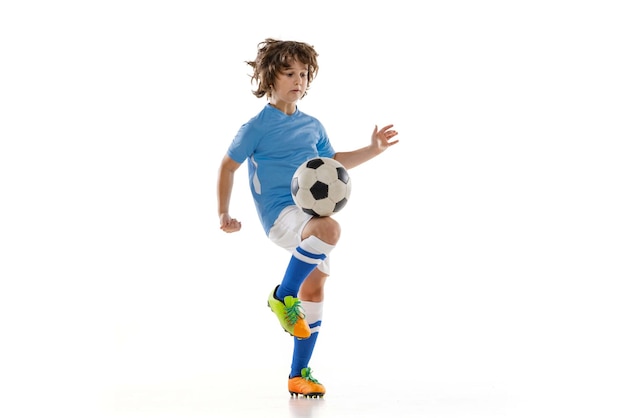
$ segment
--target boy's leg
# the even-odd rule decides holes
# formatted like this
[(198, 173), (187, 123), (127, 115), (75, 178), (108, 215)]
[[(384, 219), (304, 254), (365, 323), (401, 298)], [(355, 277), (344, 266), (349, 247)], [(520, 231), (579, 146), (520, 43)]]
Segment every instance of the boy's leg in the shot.
[(327, 275), (316, 268), (303, 283), (299, 296), (306, 316), (306, 320), (311, 330), (311, 337), (305, 340), (294, 339), (294, 349), (290, 377), (296, 377), (301, 375), (301, 370), (308, 367), (316, 342), (319, 331), (322, 324), (323, 308), (323, 290)]
[(310, 334), (310, 329), (307, 323), (300, 301), (297, 296), (303, 283), (319, 264), (324, 260), (335, 246), (328, 244), (315, 236), (310, 236), (301, 241), (297, 248), (293, 251), (291, 259), (281, 283), (270, 295), (268, 299), (268, 304), (272, 310), (276, 314), (283, 329), (296, 338), (308, 338)]
[(311, 370), (309, 367), (309, 362), (312, 356), (322, 322), (323, 306), (323, 293), (324, 285), (327, 275), (316, 268), (307, 278), (304, 282), (301, 287), (299, 296), (306, 315), (306, 319), (311, 331), (311, 336), (307, 339), (300, 339), (294, 338), (294, 346), (291, 370), (288, 383), (288, 389), (292, 395), (315, 396), (323, 396), (326, 390), (322, 384), (311, 376)]
[(269, 238), (278, 245), (291, 251), (292, 256), (281, 283), (270, 294), (268, 298), (268, 305), (275, 314), (284, 330), (297, 338), (309, 338), (310, 332), (300, 301), (297, 296), (303, 283), (315, 268), (319, 265), (328, 265), (327, 257), (340, 237), (340, 225), (331, 217), (313, 217), (305, 213), (295, 205), (284, 209), (277, 219), (269, 234)]

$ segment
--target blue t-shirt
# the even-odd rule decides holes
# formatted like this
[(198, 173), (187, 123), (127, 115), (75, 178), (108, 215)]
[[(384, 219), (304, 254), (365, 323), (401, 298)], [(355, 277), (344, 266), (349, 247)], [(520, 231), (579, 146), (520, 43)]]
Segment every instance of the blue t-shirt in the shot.
[(320, 156), (332, 158), (335, 153), (330, 143), (323, 125), (317, 119), (298, 110), (293, 115), (288, 115), (268, 104), (260, 112), (241, 127), (228, 149), (227, 155), (236, 162), (241, 163), (248, 159), (249, 184), (259, 217), (264, 229), (267, 234), (281, 211), (287, 206), (294, 204), (290, 187), (292, 177), (298, 167), (308, 159)]

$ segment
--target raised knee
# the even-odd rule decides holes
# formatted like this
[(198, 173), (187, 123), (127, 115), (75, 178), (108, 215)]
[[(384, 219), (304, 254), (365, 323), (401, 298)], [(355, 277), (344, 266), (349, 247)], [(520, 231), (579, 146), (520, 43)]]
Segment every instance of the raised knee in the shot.
[(338, 222), (330, 217), (323, 217), (321, 218), (314, 218), (308, 223), (303, 232), (303, 239), (313, 235), (330, 245), (335, 245), (339, 240), (341, 233), (341, 228)]
[(329, 217), (324, 218), (323, 224), (323, 228), (320, 228), (320, 234), (319, 238), (329, 244), (334, 245), (339, 241), (341, 234), (341, 228), (339, 223), (335, 220)]

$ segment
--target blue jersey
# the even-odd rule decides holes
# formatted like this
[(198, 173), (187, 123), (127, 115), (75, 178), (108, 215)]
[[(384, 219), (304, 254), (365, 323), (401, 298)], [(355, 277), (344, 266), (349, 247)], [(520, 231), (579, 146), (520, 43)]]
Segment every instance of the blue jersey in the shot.
[(264, 229), (267, 234), (281, 211), (287, 206), (294, 204), (290, 188), (292, 176), (300, 165), (307, 160), (318, 156), (332, 158), (335, 154), (322, 124), (317, 119), (297, 110), (293, 115), (288, 115), (268, 104), (260, 112), (241, 127), (227, 151), (227, 155), (236, 162), (241, 163), (248, 159), (249, 184), (259, 217)]

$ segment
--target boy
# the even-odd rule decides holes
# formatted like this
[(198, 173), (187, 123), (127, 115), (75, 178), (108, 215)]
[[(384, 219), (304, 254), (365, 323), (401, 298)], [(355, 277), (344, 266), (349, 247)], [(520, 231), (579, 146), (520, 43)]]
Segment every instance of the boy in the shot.
[(313, 352), (321, 323), (325, 281), (329, 274), (329, 255), (340, 238), (340, 225), (331, 217), (314, 217), (305, 213), (294, 204), (290, 190), (291, 179), (294, 172), (304, 161), (317, 156), (334, 158), (349, 169), (369, 160), (399, 141), (391, 139), (398, 135), (391, 124), (379, 129), (375, 126), (369, 145), (351, 152), (335, 152), (321, 123), (298, 109), (297, 102), (305, 96), (318, 70), (317, 53), (311, 45), (301, 42), (276, 40), (269, 38), (258, 44), (257, 59), (245, 62), (253, 68), (251, 79), (258, 87), (252, 93), (259, 98), (266, 97), (268, 102), (261, 111), (240, 128), (219, 167), (217, 191), (220, 227), (224, 232), (231, 233), (241, 230), (241, 223), (230, 215), (229, 206), (235, 172), (247, 158), (248, 164), (249, 184), (261, 223), (269, 239), (292, 253), (282, 281), (270, 293), (268, 303), (284, 330), (295, 338), (291, 370), (288, 381), (288, 389), (292, 395), (321, 396), (325, 394), (325, 387), (312, 377), (308, 364)]

